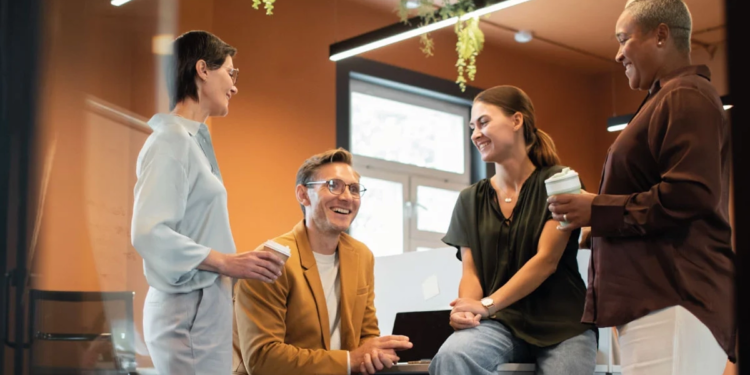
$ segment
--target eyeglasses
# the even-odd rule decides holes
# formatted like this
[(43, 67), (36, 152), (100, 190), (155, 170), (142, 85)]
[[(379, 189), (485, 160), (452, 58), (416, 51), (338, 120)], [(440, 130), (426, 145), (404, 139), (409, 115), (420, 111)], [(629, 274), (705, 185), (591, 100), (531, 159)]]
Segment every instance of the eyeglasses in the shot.
[(236, 84), (239, 71), (239, 69), (235, 68), (231, 69), (227, 69), (231, 78), (232, 78), (233, 82), (233, 84)]
[(353, 198), (361, 198), (367, 190), (363, 186), (358, 183), (353, 183), (347, 184), (343, 181), (339, 179), (331, 179), (326, 181), (317, 181), (309, 182), (305, 184), (306, 186), (323, 184), (327, 185), (328, 189), (332, 194), (336, 195), (340, 195), (344, 193), (345, 188), (348, 188)]

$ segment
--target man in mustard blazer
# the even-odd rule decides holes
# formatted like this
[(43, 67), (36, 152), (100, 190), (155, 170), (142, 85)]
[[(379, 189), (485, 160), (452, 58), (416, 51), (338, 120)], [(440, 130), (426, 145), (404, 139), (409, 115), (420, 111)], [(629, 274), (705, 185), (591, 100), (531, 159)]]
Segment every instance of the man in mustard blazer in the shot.
[(291, 253), (279, 278), (273, 283), (247, 279), (238, 281), (235, 291), (235, 316), (233, 342), (233, 374), (268, 375), (293, 374), (316, 374), (347, 375), (351, 373), (373, 373), (385, 367), (389, 368), (399, 360), (395, 351), (411, 348), (409, 338), (402, 336), (380, 336), (374, 305), (373, 255), (365, 245), (344, 233), (357, 215), (364, 189), (359, 183), (359, 176), (351, 166), (352, 155), (342, 148), (316, 155), (305, 161), (297, 173), (296, 197), (302, 208), (305, 219), (296, 225), (292, 231), (274, 240), (289, 248)]

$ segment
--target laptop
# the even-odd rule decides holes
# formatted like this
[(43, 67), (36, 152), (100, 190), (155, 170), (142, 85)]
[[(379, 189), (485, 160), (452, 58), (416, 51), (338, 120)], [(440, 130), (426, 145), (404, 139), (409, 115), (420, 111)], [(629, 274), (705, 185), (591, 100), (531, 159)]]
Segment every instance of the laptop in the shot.
[(401, 362), (414, 363), (427, 362), (435, 356), (441, 346), (454, 331), (454, 330), (449, 324), (451, 310), (439, 310), (435, 311), (401, 312), (396, 314), (392, 334), (408, 336), (413, 345), (412, 349), (397, 352)]
[[(404, 312), (396, 314), (393, 330), (393, 335), (403, 335), (408, 336), (414, 345), (412, 349), (397, 352), (401, 362), (388, 369), (383, 369), (377, 374), (404, 375), (428, 374), (429, 365), (441, 346), (454, 331), (449, 324), (450, 310), (438, 310), (436, 311)], [(535, 370), (534, 364), (523, 364), (512, 363), (501, 365), (498, 369), (498, 375), (509, 374), (534, 374)]]

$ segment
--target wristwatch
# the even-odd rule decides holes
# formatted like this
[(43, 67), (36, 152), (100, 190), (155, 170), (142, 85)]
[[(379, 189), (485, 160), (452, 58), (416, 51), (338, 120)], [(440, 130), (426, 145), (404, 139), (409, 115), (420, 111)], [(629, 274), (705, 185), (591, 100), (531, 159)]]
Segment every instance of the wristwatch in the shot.
[(481, 301), (480, 301), (483, 306), (488, 309), (488, 312), (493, 305), (494, 307), (494, 301), (492, 298), (488, 297), (481, 299)]

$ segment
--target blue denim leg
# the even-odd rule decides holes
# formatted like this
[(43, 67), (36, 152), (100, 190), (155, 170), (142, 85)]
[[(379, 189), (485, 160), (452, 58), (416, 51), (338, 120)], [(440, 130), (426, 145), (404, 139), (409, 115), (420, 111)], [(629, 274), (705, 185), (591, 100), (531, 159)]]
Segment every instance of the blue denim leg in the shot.
[(457, 375), (461, 374), (482, 375), (497, 375), (499, 365), (511, 362), (527, 350), (527, 344), (513, 336), (509, 330), (501, 323), (491, 320), (483, 320), (478, 327), (457, 331), (452, 334), (441, 347), (429, 367), (429, 374), (434, 375)]
[(536, 355), (537, 375), (592, 375), (595, 371), (597, 348), (596, 335), (592, 330), (589, 330), (579, 335), (552, 346), (536, 349)]

